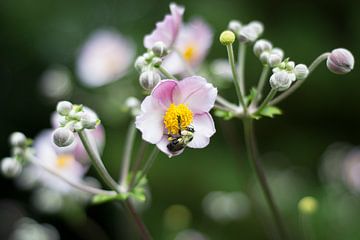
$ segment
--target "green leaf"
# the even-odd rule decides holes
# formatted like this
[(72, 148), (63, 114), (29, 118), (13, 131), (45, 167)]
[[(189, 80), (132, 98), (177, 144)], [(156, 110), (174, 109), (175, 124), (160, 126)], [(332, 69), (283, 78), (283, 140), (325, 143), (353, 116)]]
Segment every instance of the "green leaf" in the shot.
[(142, 202), (146, 201), (146, 196), (144, 191), (135, 192), (137, 191), (133, 192), (131, 192), (130, 195), (132, 197), (136, 200)]
[(278, 108), (274, 106), (266, 106), (258, 115), (272, 118), (276, 115), (281, 115), (282, 113), (282, 111)]
[(92, 201), (90, 201), (94, 204), (100, 204), (111, 201), (116, 200), (124, 200), (128, 198), (129, 197), (129, 193), (122, 193), (124, 194), (110, 195), (106, 195), (100, 194), (93, 196)]
[(245, 104), (248, 105), (249, 105), (250, 101), (251, 103), (255, 97), (257, 92), (256, 88), (252, 87), (254, 88), (251, 88), (250, 93), (249, 95), (245, 97)]
[(229, 120), (233, 118), (234, 116), (235, 115), (231, 112), (217, 109), (214, 111), (214, 115), (218, 117), (223, 118), (225, 120)]

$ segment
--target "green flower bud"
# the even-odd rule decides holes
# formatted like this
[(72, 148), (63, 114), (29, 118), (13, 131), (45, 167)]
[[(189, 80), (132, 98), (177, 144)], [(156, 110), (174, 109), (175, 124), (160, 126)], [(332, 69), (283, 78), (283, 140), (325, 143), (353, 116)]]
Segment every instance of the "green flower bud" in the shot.
[(220, 39), (221, 44), (225, 45), (229, 45), (233, 43), (235, 40), (235, 35), (232, 31), (226, 30), (227, 31), (223, 31), (220, 36), (219, 41)]

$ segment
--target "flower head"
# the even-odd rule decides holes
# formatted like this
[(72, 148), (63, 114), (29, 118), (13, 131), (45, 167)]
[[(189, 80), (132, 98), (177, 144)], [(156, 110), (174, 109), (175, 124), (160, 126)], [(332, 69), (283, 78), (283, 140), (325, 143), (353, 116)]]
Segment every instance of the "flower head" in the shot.
[[(190, 22), (181, 28), (179, 34), (173, 48), (178, 52), (173, 52), (168, 56), (164, 59), (163, 65), (167, 70), (173, 74), (177, 74), (185, 72), (188, 65), (194, 68), (198, 67), (203, 61), (207, 54), (210, 47), (211, 47), (213, 34), (211, 29), (206, 22), (200, 19), (195, 19)], [(184, 63), (185, 60), (186, 66)]]
[(77, 62), (77, 73), (82, 83), (90, 87), (98, 87), (117, 80), (125, 74), (132, 63), (134, 55), (134, 48), (133, 44), (119, 33), (111, 30), (98, 30), (97, 32), (93, 33), (81, 49)]
[(150, 34), (145, 36), (144, 41), (144, 45), (147, 49), (151, 49), (155, 43), (160, 41), (164, 43), (167, 48), (170, 48), (174, 43), (176, 39), (179, 32), (180, 27), (182, 23), (182, 18), (184, 11), (184, 7), (179, 6), (173, 3), (170, 6), (171, 15), (166, 15), (163, 21), (157, 23), (154, 31)]
[(334, 73), (339, 74), (345, 74), (349, 72), (353, 69), (354, 65), (354, 58), (351, 52), (346, 49), (342, 48), (338, 48), (338, 49), (333, 50), (329, 56), (328, 55), (327, 61), (326, 63), (329, 70)]
[(203, 78), (198, 76), (191, 76), (180, 81), (170, 80), (162, 80), (153, 90), (150, 96), (146, 97), (141, 105), (141, 112), (136, 119), (136, 127), (142, 132), (142, 136), (144, 140), (157, 145), (158, 148), (170, 157), (182, 153), (186, 146), (193, 148), (204, 148), (209, 144), (210, 138), (216, 131), (213, 120), (209, 112), (213, 106), (217, 95), (217, 89), (215, 88)]

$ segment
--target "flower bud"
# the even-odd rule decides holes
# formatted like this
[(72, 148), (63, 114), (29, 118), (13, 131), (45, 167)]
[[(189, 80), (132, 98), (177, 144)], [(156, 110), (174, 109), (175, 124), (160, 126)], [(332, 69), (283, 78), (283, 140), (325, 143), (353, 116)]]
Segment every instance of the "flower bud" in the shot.
[(153, 66), (157, 68), (161, 66), (160, 65), (162, 64), (162, 59), (158, 57), (154, 57), (152, 60), (152, 62)]
[(147, 65), (147, 63), (145, 57), (141, 56), (139, 56), (136, 60), (134, 65), (137, 71), (142, 72), (143, 70)]
[(301, 199), (298, 204), (298, 209), (301, 213), (306, 214), (312, 214), (316, 211), (318, 206), (318, 202), (314, 197), (308, 196)]
[(1, 170), (4, 176), (9, 177), (9, 178), (18, 176), (21, 172), (22, 170), (22, 166), (20, 162), (15, 159), (8, 157), (6, 158), (4, 158), (1, 162)]
[(96, 126), (98, 122), (98, 119), (92, 114), (84, 113), (83, 116), (82, 116), (80, 121), (83, 128), (90, 129), (95, 129)]
[(261, 53), (259, 58), (262, 63), (264, 64), (268, 64), (269, 56), (270, 58), (270, 53), (267, 51), (265, 51)]
[(303, 80), (308, 77), (309, 71), (306, 65), (302, 64), (297, 64), (294, 69), (294, 72), (296, 76), (296, 79), (301, 80)]
[(58, 113), (59, 114), (63, 116), (67, 116), (69, 114), (73, 107), (72, 103), (68, 101), (59, 101), (57, 105), (56, 110)]
[(258, 36), (258, 35), (255, 29), (248, 25), (247, 25), (240, 30), (239, 39), (242, 42), (252, 42), (256, 40)]
[(52, 135), (53, 141), (58, 147), (64, 147), (68, 146), (73, 143), (74, 139), (74, 133), (70, 130), (68, 128), (60, 127), (61, 128), (57, 128), (53, 133), (53, 137)]
[(287, 71), (293, 71), (295, 66), (295, 62), (291, 61), (290, 61), (286, 63), (285, 67)]
[(133, 96), (129, 97), (128, 97), (125, 102), (125, 106), (130, 109), (132, 108), (136, 108), (140, 106), (140, 101), (135, 97), (131, 97)]
[(226, 30), (227, 31), (223, 31), (220, 36), (219, 41), (220, 39), (221, 44), (225, 45), (229, 45), (233, 43), (235, 40), (235, 35), (232, 31)]
[(253, 49), (254, 53), (258, 58), (261, 54), (262, 53), (266, 51), (270, 51), (272, 49), (272, 45), (269, 41), (262, 39), (257, 41), (256, 40), (256, 44), (255, 42)]
[(339, 74), (345, 74), (349, 72), (353, 69), (354, 65), (354, 58), (351, 52), (346, 49), (342, 48), (338, 48), (338, 49), (333, 50), (329, 56), (328, 55), (327, 61), (326, 63), (329, 70), (334, 73)]
[(144, 72), (140, 75), (139, 81), (141, 86), (146, 90), (152, 90), (157, 84), (161, 79), (161, 77), (159, 73), (157, 71), (153, 70), (149, 70)]
[(248, 26), (249, 26), (256, 32), (257, 36), (259, 36), (263, 33), (264, 29), (264, 27), (262, 23), (258, 21), (253, 21), (249, 23)]
[(292, 79), (286, 71), (280, 71), (272, 74), (272, 75), (270, 78), (270, 84), (273, 90), (282, 91), (286, 90), (290, 87), (293, 80)]
[(277, 54), (270, 53), (270, 54), (268, 58), (268, 62), (269, 66), (274, 67), (280, 64), (282, 60), (282, 58)]
[(282, 59), (284, 58), (284, 53), (282, 49), (278, 48), (273, 48), (271, 51), (272, 54), (276, 54), (277, 55)]
[(228, 29), (235, 33), (235, 34), (239, 34), (242, 26), (240, 22), (237, 20), (231, 20), (228, 25)]
[(163, 57), (167, 55), (167, 50), (166, 46), (163, 42), (159, 41), (157, 43), (156, 41), (152, 48), (152, 50), (155, 56), (159, 57)]
[(11, 134), (9, 139), (11, 146), (16, 147), (21, 147), (25, 146), (26, 142), (26, 137), (23, 133), (19, 132), (15, 132)]
[(154, 53), (152, 52), (146, 52), (148, 53), (144, 53), (143, 56), (144, 57), (146, 61), (150, 61), (154, 56)]

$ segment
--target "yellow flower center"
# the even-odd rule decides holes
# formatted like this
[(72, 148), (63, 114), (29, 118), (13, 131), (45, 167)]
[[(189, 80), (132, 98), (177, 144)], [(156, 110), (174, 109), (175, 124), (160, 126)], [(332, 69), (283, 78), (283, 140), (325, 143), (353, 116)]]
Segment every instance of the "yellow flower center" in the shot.
[(193, 44), (189, 44), (186, 48), (184, 52), (183, 51), (183, 56), (186, 61), (190, 62), (194, 57), (196, 53), (196, 49), (194, 45)]
[(193, 114), (189, 108), (186, 105), (182, 104), (177, 105), (173, 104), (171, 104), (167, 110), (164, 116), (164, 124), (169, 134), (178, 134), (180, 130), (184, 129), (189, 126), (192, 122), (193, 118)]
[(56, 166), (57, 168), (62, 169), (68, 167), (74, 159), (72, 155), (66, 154), (62, 154), (58, 156), (56, 160)]

